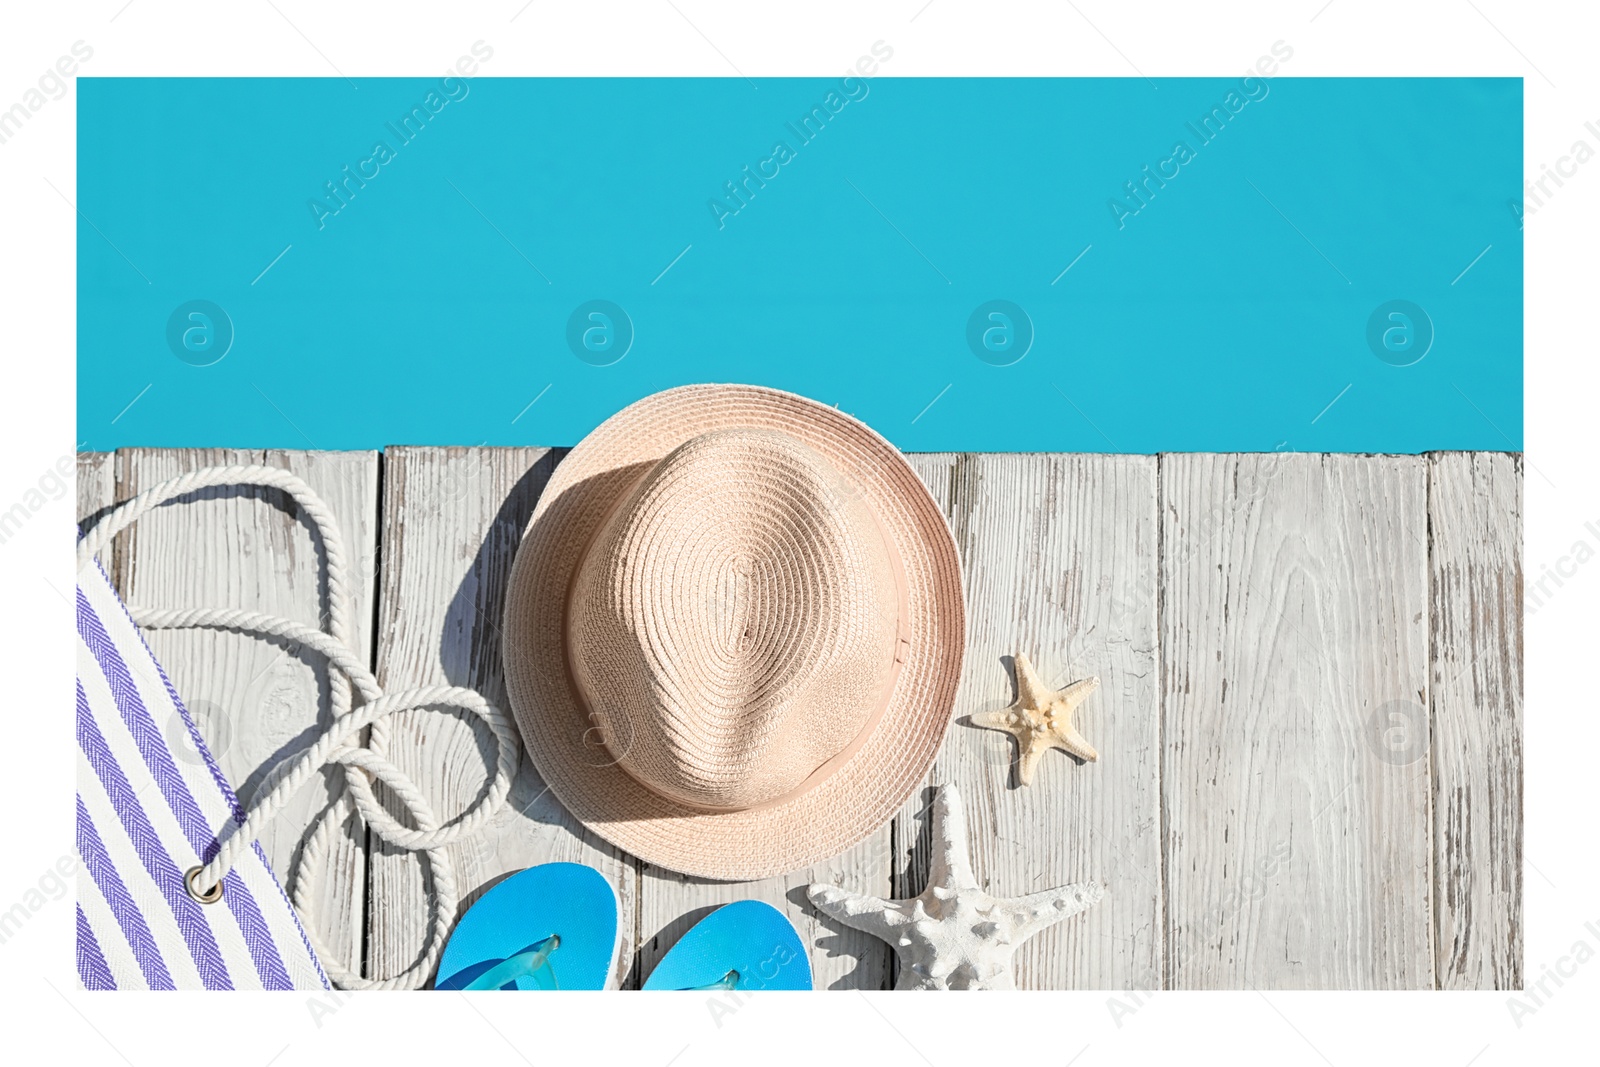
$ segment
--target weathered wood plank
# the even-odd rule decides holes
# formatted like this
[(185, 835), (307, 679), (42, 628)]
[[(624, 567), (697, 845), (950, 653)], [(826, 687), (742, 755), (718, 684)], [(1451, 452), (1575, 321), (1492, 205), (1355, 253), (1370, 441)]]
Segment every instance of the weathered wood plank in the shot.
[[(1432, 987), (1513, 988), (1521, 983), (1521, 465), (1514, 455), (1450, 453), (1422, 457), (1164, 455), (1156, 515), (1156, 460), (1141, 456), (909, 456), (950, 518), (967, 568), (969, 654), (955, 721), (928, 782), (957, 781), (968, 798), (975, 870), (994, 892), (1009, 895), (1092, 877), (1109, 886), (1106, 901), (1018, 951), (1020, 987), (1176, 987)], [(522, 528), (556, 457), (541, 449), (395, 449), (387, 459), (380, 677), (389, 688), (442, 680), (475, 687), (505, 706), (498, 631), (503, 587)], [(707, 883), (645, 866), (574, 825), (525, 761), (510, 803), (486, 838), (457, 851), (465, 905), (505, 873), (558, 858), (595, 864), (620, 891), (625, 946), (617, 978), (635, 984), (693, 922), (719, 903), (755, 896), (785, 910), (810, 946), (818, 988), (884, 988), (894, 979), (887, 945), (816, 916), (802, 895), (811, 880), (902, 897), (921, 889), (926, 869), (926, 788), (890, 826), (827, 865), (758, 883)], [(278, 495), (206, 492), (207, 501), (163, 509), (120, 540), (107, 568), (130, 601), (154, 606), (241, 605), (316, 622), (321, 592), (312, 540)], [(274, 758), (305, 741), (327, 712), (324, 665), (246, 635), (161, 632), (150, 638), (245, 797)], [(136, 451), (79, 455), (80, 517), (183, 470), (224, 462), (272, 462), (295, 469), (331, 501), (364, 565), (358, 618), (369, 619), (376, 557), (377, 457), (364, 454)], [(364, 870), (363, 840), (342, 841), (325, 890), (324, 925), (347, 962), (360, 959), (365, 892), (370, 891), (368, 966), (391, 973), (415, 958), (426, 914), (415, 858), (381, 853)], [(1056, 685), (1092, 672), (1104, 683), (1081, 712), (1081, 727), (1103, 758), (1086, 766), (1053, 752), (1028, 790), (1013, 787), (1011, 739), (966, 725), (966, 715), (1013, 699), (1009, 656), (1022, 649)], [(393, 755), (452, 816), (476, 797), (492, 748), (458, 718), (420, 712), (397, 724)], [(280, 874), (327, 791), (320, 787), (263, 842)]]
[[(1016, 953), (1014, 971), (1019, 989), (1159, 987), (1163, 959), (1156, 627), (1156, 462), (1144, 456), (975, 454), (910, 456), (951, 521), (962, 555), (967, 603), (967, 657), (954, 720), (926, 783), (956, 783), (966, 802), (975, 875), (995, 895), (1016, 896), (1076, 881), (1100, 881), (1108, 897), (1086, 913), (1029, 939)], [(1013, 655), (1024, 651), (1047, 682), (1057, 687), (1092, 674), (1102, 685), (1079, 712), (1078, 725), (1102, 756), (1095, 764), (1080, 764), (1064, 752), (1047, 754), (1029, 788), (1015, 782), (1015, 742), (1004, 733), (972, 727), (966, 719), (975, 712), (1004, 708), (1015, 700)], [(920, 790), (896, 820), (895, 894), (902, 897), (921, 891), (927, 875), (930, 789)]]
[[(76, 494), (77, 520), (81, 530), (91, 527), (103, 511), (115, 502), (115, 471), (114, 452), (78, 452), (76, 458)], [(114, 575), (114, 551), (125, 539), (120, 537), (113, 546), (113, 553), (103, 555), (102, 562), (108, 573)]]
[[(524, 527), (558, 457), (549, 449), (396, 448), (385, 453), (378, 679), (389, 690), (439, 683), (472, 687), (509, 714), (502, 669), (501, 620), (506, 583)], [(636, 939), (638, 889), (634, 861), (582, 828), (548, 791), (525, 755), (508, 802), (484, 834), (453, 848), (463, 910), (506, 874), (544, 862), (567, 861), (593, 865), (618, 889), (622, 943), (617, 980), (629, 971)], [(417, 711), (395, 717), (390, 757), (430, 797), (441, 820), (455, 818), (480, 796), (494, 765), (494, 739), (455, 712)], [(419, 860), (374, 841), (370, 861), (373, 900), (383, 902), (370, 913), (368, 974), (394, 974), (412, 964), (424, 943), (428, 910)]]
[(1430, 919), (1426, 494), (1424, 460), (1415, 456), (1170, 454), (1161, 457), (1164, 794), (1166, 804), (1169, 982), (1173, 988), (1430, 988), (1434, 985)]
[(1510, 454), (1449, 452), (1429, 456), (1429, 496), (1432, 645), (1432, 739), (1437, 977), (1444, 989), (1519, 989), (1523, 982), (1522, 890), (1522, 667), (1523, 657), (1522, 474), (1520, 457)]
[[(119, 558), (121, 591), (128, 602), (151, 608), (233, 607), (265, 611), (316, 626), (326, 610), (321, 545), (287, 496), (276, 490), (211, 489), (150, 513), (128, 532)], [(147, 632), (147, 640), (189, 708), (226, 776), (247, 806), (268, 770), (312, 741), (331, 720), (328, 673), (321, 658), (289, 644), (240, 633), (209, 630), (162, 630)], [(349, 553), (361, 568), (355, 587), (356, 650), (370, 661), (378, 468), (377, 453), (135, 449), (116, 452), (116, 496), (120, 500), (186, 471), (214, 465), (256, 463), (291, 469), (323, 497), (339, 520)], [(364, 840), (351, 822), (333, 847), (317, 898), (322, 930), (328, 949), (349, 966), (359, 965), (365, 888)], [(305, 832), (341, 787), (330, 770), (319, 782), (305, 786), (260, 839), (270, 863), (286, 886)]]

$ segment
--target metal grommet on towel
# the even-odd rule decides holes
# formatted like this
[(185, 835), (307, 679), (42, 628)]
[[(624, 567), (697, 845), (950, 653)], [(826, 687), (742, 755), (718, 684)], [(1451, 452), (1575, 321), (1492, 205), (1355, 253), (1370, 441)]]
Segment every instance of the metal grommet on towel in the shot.
[(203, 866), (197, 865), (186, 871), (184, 877), (184, 884), (187, 891), (192, 898), (203, 904), (211, 904), (220, 900), (223, 895), (223, 885), (221, 881), (217, 882), (212, 888), (203, 892), (198, 889), (195, 880), (202, 870)]

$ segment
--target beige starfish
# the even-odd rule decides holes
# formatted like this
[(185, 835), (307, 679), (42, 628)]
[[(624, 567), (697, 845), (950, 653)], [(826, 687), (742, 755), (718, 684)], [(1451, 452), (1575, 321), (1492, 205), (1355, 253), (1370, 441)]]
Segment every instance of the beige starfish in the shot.
[(1099, 679), (1092, 677), (1075, 682), (1060, 691), (1047, 690), (1024, 653), (1015, 655), (1018, 695), (1017, 702), (1003, 711), (978, 713), (971, 716), (972, 725), (1006, 731), (1016, 737), (1019, 754), (1018, 775), (1022, 786), (1030, 785), (1038, 761), (1047, 750), (1059, 748), (1085, 761), (1097, 761), (1098, 753), (1076, 729), (1073, 722), (1075, 711), (1099, 685)]

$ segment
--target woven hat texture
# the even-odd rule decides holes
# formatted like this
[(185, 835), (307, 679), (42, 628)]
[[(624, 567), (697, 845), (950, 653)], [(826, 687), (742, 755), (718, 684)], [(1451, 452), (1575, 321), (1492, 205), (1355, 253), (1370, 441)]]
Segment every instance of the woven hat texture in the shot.
[(677, 388), (639, 400), (598, 427), (558, 465), (530, 520), (515, 561), (505, 610), (504, 649), (509, 695), (530, 757), (555, 795), (595, 834), (655, 865), (702, 877), (751, 880), (803, 867), (846, 850), (892, 817), (925, 775), (949, 723), (965, 645), (959, 556), (939, 508), (902, 455), (862, 422), (802, 397), (752, 386), (708, 385)]

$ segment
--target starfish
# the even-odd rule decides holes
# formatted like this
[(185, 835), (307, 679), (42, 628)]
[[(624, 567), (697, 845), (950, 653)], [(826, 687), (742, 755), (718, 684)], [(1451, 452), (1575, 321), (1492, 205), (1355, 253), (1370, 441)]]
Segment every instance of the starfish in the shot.
[(1015, 989), (1011, 967), (1013, 952), (1025, 939), (1099, 902), (1104, 890), (1098, 883), (1079, 883), (1011, 899), (995, 898), (978, 886), (969, 865), (965, 821), (960, 795), (954, 786), (944, 785), (935, 797), (932, 863), (928, 883), (921, 895), (907, 900), (886, 900), (824, 884), (808, 885), (808, 896), (817, 909), (847, 926), (872, 934), (893, 946), (901, 962), (897, 989)]
[(1060, 691), (1051, 691), (1043, 685), (1025, 654), (1019, 653), (1015, 657), (1018, 693), (1017, 701), (1004, 711), (978, 713), (971, 716), (970, 722), (976, 726), (1009, 732), (1017, 739), (1019, 753), (1018, 776), (1023, 787), (1031, 784), (1036, 764), (1047, 750), (1059, 748), (1084, 761), (1097, 761), (1098, 753), (1076, 729), (1073, 722), (1075, 711), (1099, 685), (1099, 679), (1092, 677), (1075, 682)]

